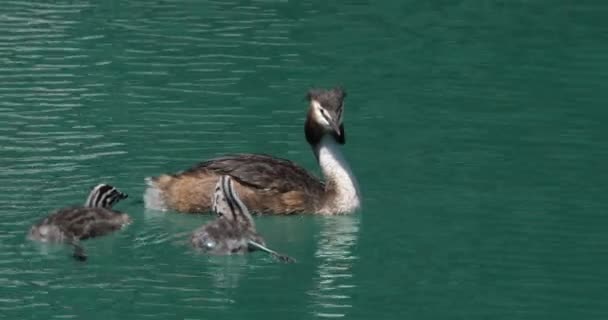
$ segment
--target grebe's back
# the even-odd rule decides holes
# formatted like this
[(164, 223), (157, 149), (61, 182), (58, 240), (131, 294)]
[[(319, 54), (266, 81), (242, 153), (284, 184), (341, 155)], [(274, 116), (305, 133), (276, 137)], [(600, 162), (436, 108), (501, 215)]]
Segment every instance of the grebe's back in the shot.
[(259, 213), (282, 213), (286, 214), (308, 212), (315, 212), (316, 201), (305, 201), (305, 199), (320, 199), (324, 191), (324, 184), (320, 180), (291, 161), (262, 154), (233, 154), (212, 159), (202, 162), (187, 170), (176, 174), (154, 177), (147, 180), (148, 188), (144, 197), (147, 206), (155, 209), (166, 210), (170, 208), (182, 212), (198, 213), (211, 210), (213, 189), (220, 176), (229, 175), (234, 181), (235, 187), (248, 207)]

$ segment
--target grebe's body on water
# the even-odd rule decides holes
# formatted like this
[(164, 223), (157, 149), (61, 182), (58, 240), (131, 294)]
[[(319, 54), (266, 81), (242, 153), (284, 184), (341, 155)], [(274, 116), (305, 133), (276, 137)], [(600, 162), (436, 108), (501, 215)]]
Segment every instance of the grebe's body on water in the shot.
[(222, 157), (203, 162), (188, 170), (175, 174), (166, 174), (147, 179), (148, 187), (144, 195), (144, 201), (147, 208), (159, 210), (172, 210), (191, 213), (208, 212), (211, 208), (214, 188), (220, 176), (229, 175), (234, 181), (235, 187), (244, 203), (250, 210), (260, 213), (282, 214), (305, 213), (328, 214), (340, 214), (353, 212), (360, 207), (360, 195), (356, 179), (340, 149), (345, 142), (345, 133), (343, 123), (343, 104), (346, 94), (341, 88), (310, 90), (308, 94), (309, 107), (305, 124), (305, 135), (315, 154), (325, 179), (321, 181), (301, 167), (288, 160), (260, 154), (239, 154)]
[(290, 262), (295, 261), (289, 257), (280, 254), (266, 247), (264, 239), (257, 233), (253, 219), (247, 208), (240, 199), (238, 193), (234, 188), (234, 184), (230, 176), (221, 176), (217, 183), (213, 197), (212, 211), (217, 214), (217, 218), (212, 222), (205, 225), (194, 231), (191, 237), (191, 244), (202, 251), (211, 254), (242, 254), (253, 251), (260, 250), (270, 253), (281, 261)]
[(74, 206), (63, 208), (54, 212), (31, 227), (28, 234), (28, 238), (41, 242), (56, 243), (66, 243), (74, 246), (74, 258), (81, 260), (86, 260), (86, 256), (82, 247), (79, 242), (86, 239), (105, 235), (120, 229), (132, 221), (128, 215), (112, 208), (114, 204), (128, 196), (112, 186), (105, 184), (100, 184), (92, 189), (84, 205)]

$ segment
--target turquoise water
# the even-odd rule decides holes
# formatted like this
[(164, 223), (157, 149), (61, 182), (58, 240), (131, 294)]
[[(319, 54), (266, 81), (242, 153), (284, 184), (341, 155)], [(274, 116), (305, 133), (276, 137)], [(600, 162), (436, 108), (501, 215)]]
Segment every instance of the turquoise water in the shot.
[[(600, 1), (434, 1), (430, 4), (411, 1), (142, 1), (15, 1), (0, 5), (0, 317), (11, 319), (77, 318), (82, 319), (302, 319), (336, 317), (355, 319), (606, 319), (607, 313), (608, 246), (606, 189), (608, 97), (608, 5)], [(312, 86), (326, 87), (341, 84), (349, 93), (345, 108), (346, 145), (344, 150), (362, 189), (363, 209), (355, 215), (336, 217), (259, 217), (256, 224), (270, 246), (297, 258), (297, 265), (279, 264), (261, 253), (242, 257), (208, 257), (197, 254), (187, 246), (188, 234), (210, 218), (144, 210), (141, 199), (145, 176), (181, 170), (210, 157), (230, 152), (263, 152), (289, 158), (318, 173), (315, 160), (303, 137), (306, 90)], [(117, 207), (129, 213), (136, 221), (121, 233), (85, 242), (90, 259), (85, 265), (69, 259), (70, 248), (41, 246), (24, 239), (28, 227), (53, 209), (84, 201), (89, 188), (102, 181), (114, 184), (131, 196)]]

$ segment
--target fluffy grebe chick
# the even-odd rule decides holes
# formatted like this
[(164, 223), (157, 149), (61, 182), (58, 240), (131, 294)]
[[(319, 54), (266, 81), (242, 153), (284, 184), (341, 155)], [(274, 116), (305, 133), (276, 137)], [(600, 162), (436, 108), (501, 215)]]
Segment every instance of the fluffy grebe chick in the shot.
[(360, 207), (360, 194), (356, 179), (340, 150), (340, 145), (345, 144), (345, 134), (343, 122), (343, 104), (346, 94), (340, 87), (328, 90), (314, 88), (307, 93), (309, 107), (304, 128), (306, 139), (312, 148), (322, 171), (325, 181), (320, 180), (301, 167), (288, 160), (260, 154), (240, 154), (226, 156), (203, 162), (183, 172), (175, 174), (167, 174), (147, 179), (148, 187), (144, 195), (145, 204), (147, 208), (159, 210), (171, 210), (191, 213), (206, 212), (211, 209), (213, 189), (220, 176), (225, 175), (231, 176), (244, 203), (252, 212), (279, 214), (306, 213), (327, 214), (340, 214), (353, 212)]
[(28, 235), (30, 239), (42, 242), (57, 243), (66, 243), (74, 246), (73, 258), (83, 261), (87, 258), (79, 241), (86, 239), (105, 235), (120, 229), (132, 221), (127, 214), (117, 211), (112, 208), (114, 204), (121, 200), (125, 199), (129, 196), (112, 186), (107, 184), (99, 184), (92, 189), (84, 205), (73, 206), (60, 209), (54, 212), (30, 228)]
[(289, 257), (278, 253), (266, 247), (264, 239), (256, 232), (255, 225), (252, 217), (247, 208), (240, 199), (230, 176), (221, 176), (218, 181), (213, 196), (213, 201), (212, 210), (217, 214), (217, 218), (212, 222), (205, 225), (194, 231), (191, 237), (191, 244), (195, 247), (200, 249), (204, 252), (212, 254), (242, 254), (253, 251), (260, 250), (269, 253), (281, 261), (286, 262), (291, 262), (296, 261)]

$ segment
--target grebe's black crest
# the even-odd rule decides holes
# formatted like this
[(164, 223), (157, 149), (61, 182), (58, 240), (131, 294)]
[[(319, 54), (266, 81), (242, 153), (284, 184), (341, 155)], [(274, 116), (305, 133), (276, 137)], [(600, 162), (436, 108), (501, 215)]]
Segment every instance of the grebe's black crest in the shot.
[(119, 191), (119, 190), (112, 186), (107, 184), (99, 184), (93, 188), (88, 197), (85, 203), (84, 207), (98, 208), (102, 208), (111, 209), (114, 204), (121, 200), (126, 199), (128, 195)]
[(323, 136), (327, 134), (332, 135), (339, 144), (345, 144), (345, 135), (343, 123), (343, 107), (346, 96), (346, 92), (340, 87), (328, 90), (322, 89), (312, 89), (308, 92), (307, 97), (310, 107), (305, 125), (305, 133), (308, 143), (314, 146), (318, 144)]
[(342, 111), (343, 102), (347, 95), (346, 91), (341, 87), (337, 87), (328, 90), (315, 88), (309, 90), (306, 96), (308, 101), (315, 100), (319, 102), (324, 108), (333, 113), (338, 115), (339, 119)]

